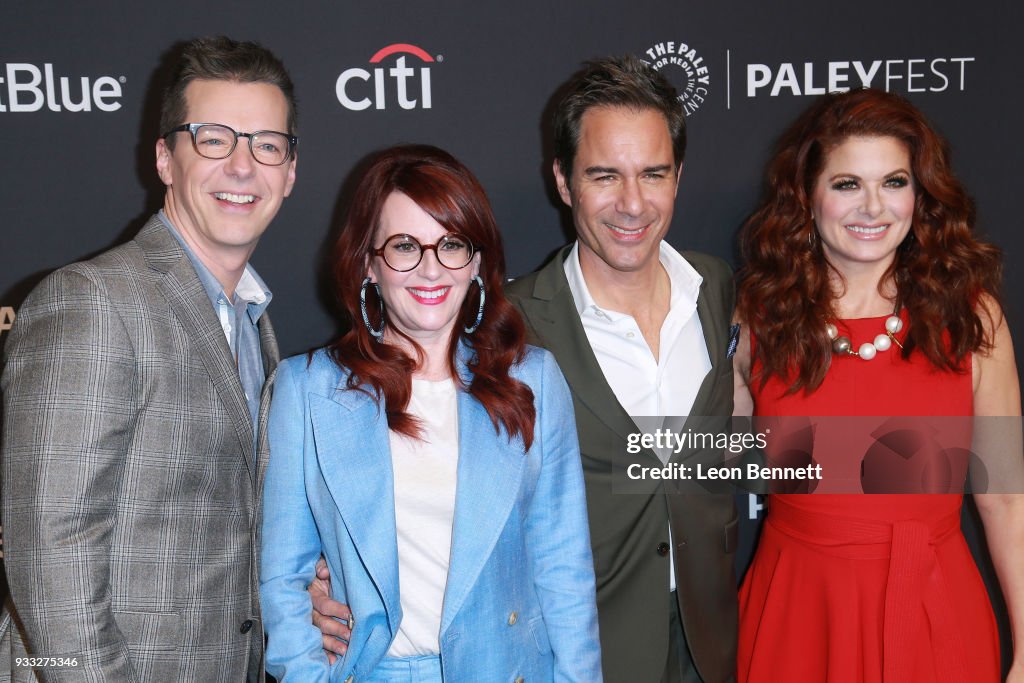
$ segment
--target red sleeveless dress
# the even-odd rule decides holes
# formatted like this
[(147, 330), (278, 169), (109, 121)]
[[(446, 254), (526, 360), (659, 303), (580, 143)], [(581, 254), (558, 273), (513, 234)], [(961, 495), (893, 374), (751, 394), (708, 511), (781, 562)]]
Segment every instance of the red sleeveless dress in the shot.
[[(817, 494), (773, 494), (755, 556), (741, 587), (738, 674), (739, 683), (982, 683), (999, 681), (999, 645), (997, 628), (986, 590), (960, 529), (961, 494)], [(788, 385), (774, 377), (763, 387), (752, 386), (756, 416), (971, 416), (973, 402), (972, 373), (937, 372), (919, 352), (904, 361), (895, 345), (868, 362), (853, 356), (834, 356), (825, 380), (814, 393), (784, 395)], [(840, 332), (853, 340), (854, 348), (884, 331), (885, 317), (841, 321)]]

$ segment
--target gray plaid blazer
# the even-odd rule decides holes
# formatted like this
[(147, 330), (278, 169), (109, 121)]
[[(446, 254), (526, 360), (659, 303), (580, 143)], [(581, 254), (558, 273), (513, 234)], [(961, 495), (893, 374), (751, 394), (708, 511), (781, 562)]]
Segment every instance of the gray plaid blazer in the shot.
[(62, 268), (45, 279), (26, 300), (7, 339), (3, 374), (2, 517), (10, 599), (0, 618), (0, 676), (35, 681), (28, 669), (14, 667), (16, 655), (78, 657), (79, 668), (55, 668), (34, 674), (48, 681), (243, 681), (262, 678), (263, 629), (259, 617), (258, 571), (261, 487), (268, 453), (264, 426), (279, 349), (267, 315), (258, 325), (267, 381), (262, 393), (258, 457), (254, 452), (252, 423), (234, 361), (210, 301), (185, 252), (156, 216), (131, 241), (87, 261)]

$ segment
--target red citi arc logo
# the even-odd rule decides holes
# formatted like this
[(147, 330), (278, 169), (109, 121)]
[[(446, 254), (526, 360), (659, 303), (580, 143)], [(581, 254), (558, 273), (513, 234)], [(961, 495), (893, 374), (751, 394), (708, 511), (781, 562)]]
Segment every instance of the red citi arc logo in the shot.
[[(396, 102), (401, 109), (409, 110), (417, 108), (428, 109), (432, 108), (430, 64), (436, 63), (435, 58), (418, 46), (405, 43), (395, 43), (378, 50), (368, 62), (372, 65), (378, 65), (372, 71), (357, 67), (342, 71), (336, 82), (336, 97), (345, 108), (355, 111), (365, 110), (372, 106), (379, 110), (386, 109), (388, 104)], [(406, 64), (410, 56), (427, 65), (415, 68)], [(383, 65), (384, 60), (399, 55), (390, 69)]]

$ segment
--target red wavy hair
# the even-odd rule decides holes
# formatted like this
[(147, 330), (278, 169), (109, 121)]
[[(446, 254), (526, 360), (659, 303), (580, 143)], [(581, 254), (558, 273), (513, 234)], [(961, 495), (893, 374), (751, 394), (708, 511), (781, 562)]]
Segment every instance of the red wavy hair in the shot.
[[(461, 308), (462, 324), (455, 324), (448, 346), (448, 365), (453, 378), (460, 383), (456, 362), (459, 345), (464, 338), (476, 353), (469, 366), (474, 376), (467, 390), (485, 407), (497, 430), (502, 425), (510, 437), (520, 436), (528, 450), (532, 442), (535, 417), (532, 389), (509, 375), (512, 365), (522, 360), (525, 349), (525, 329), (521, 317), (504, 296), (505, 265), (503, 243), (487, 197), (480, 183), (464, 165), (442, 149), (426, 145), (403, 145), (384, 150), (375, 157), (359, 183), (344, 226), (334, 249), (334, 273), (336, 293), (346, 315), (349, 329), (327, 347), (332, 359), (349, 372), (348, 389), (363, 390), (383, 401), (390, 429), (416, 438), (421, 434), (417, 420), (406, 411), (411, 395), (411, 381), (423, 351), (411, 338), (392, 328), (411, 343), (419, 358), (411, 358), (402, 348), (375, 340), (363, 324), (360, 307), (360, 288), (366, 272), (383, 205), (392, 192), (402, 192), (449, 232), (457, 232), (467, 237), (481, 255), (480, 272), (486, 296), (483, 320), (471, 336), (461, 329), (475, 321), (480, 302), (472, 287)], [(368, 315), (376, 328), (381, 322), (380, 300), (369, 290), (367, 300)]]
[(908, 310), (909, 323), (903, 357), (919, 350), (938, 369), (961, 372), (968, 353), (991, 347), (978, 306), (986, 295), (997, 302), (1001, 276), (1001, 253), (996, 247), (978, 240), (973, 233), (975, 214), (973, 203), (951, 170), (948, 143), (935, 132), (919, 110), (899, 96), (870, 88), (826, 95), (816, 101), (785, 133), (768, 168), (766, 195), (757, 211), (745, 222), (740, 239), (744, 264), (738, 274), (738, 314), (757, 340), (753, 359), (760, 369), (755, 378), (763, 382), (773, 375), (791, 383), (791, 391), (813, 391), (822, 383), (833, 356), (824, 322), (837, 317), (829, 270), (836, 272), (826, 259), (811, 216), (811, 196), (828, 154), (850, 137), (893, 137), (903, 142), (909, 151), (915, 196), (913, 223), (880, 287), (892, 277), (896, 285), (898, 305)]

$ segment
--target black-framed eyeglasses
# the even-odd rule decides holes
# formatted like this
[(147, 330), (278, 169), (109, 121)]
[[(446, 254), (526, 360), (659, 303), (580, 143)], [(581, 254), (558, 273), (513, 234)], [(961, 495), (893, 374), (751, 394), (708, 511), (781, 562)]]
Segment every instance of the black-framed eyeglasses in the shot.
[(397, 272), (406, 272), (415, 269), (421, 262), (425, 251), (433, 250), (438, 261), (442, 266), (450, 270), (458, 270), (469, 264), (477, 250), (468, 239), (458, 233), (448, 233), (434, 244), (423, 245), (413, 236), (406, 234), (396, 234), (388, 237), (383, 246), (372, 250), (373, 254), (382, 257), (386, 265)]
[(176, 132), (188, 132), (191, 136), (193, 147), (198, 154), (209, 159), (223, 159), (229, 157), (235, 149), (239, 136), (248, 138), (249, 149), (256, 161), (264, 165), (277, 166), (284, 164), (293, 156), (298, 140), (296, 136), (274, 131), (238, 132), (226, 125), (209, 123), (185, 123), (164, 133), (161, 137), (165, 139)]

